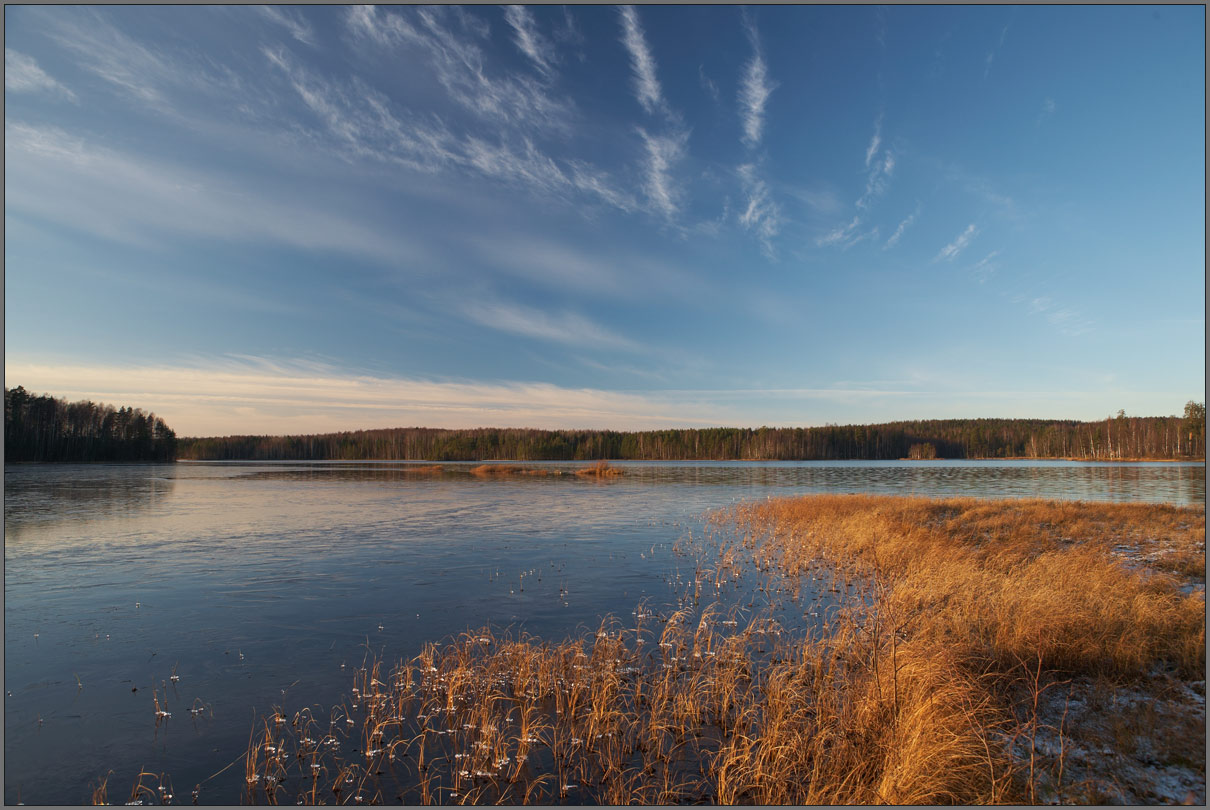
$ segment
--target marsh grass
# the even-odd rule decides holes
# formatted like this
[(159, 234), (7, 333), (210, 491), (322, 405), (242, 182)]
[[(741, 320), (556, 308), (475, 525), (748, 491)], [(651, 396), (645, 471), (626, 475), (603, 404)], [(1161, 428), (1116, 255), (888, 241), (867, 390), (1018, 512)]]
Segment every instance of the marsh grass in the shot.
[[(688, 535), (675, 548), (694, 565), (691, 578), (677, 579), (681, 609), (663, 614), (639, 605), (632, 626), (613, 619), (560, 643), (485, 629), (425, 646), (417, 656), (392, 667), (369, 656), (353, 674), (352, 699), (325, 718), (278, 708), (254, 729), (245, 758), (246, 802), (344, 803), (853, 804), (904, 804), (1096, 801), (1115, 796), (1095, 771), (1068, 764), (1071, 747), (1139, 748), (1147, 734), (1183, 733), (1184, 726), (1153, 706), (1158, 671), (1171, 683), (1205, 678), (1205, 599), (1167, 561), (1204, 576), (1204, 510), (1155, 506), (843, 496), (815, 496), (740, 506), (712, 515), (706, 534)], [(1112, 723), (1076, 728), (1128, 688), (1136, 698)], [(1204, 758), (1204, 733), (1200, 751), (1170, 739), (1161, 756), (1172, 762)], [(723, 610), (715, 600), (743, 583), (752, 595), (749, 606)], [(802, 610), (803, 624), (788, 627), (773, 617), (788, 604)]]
[(529, 468), (512, 464), (483, 464), (469, 469), (470, 474), (480, 477), (505, 476), (538, 476), (543, 477), (553, 475), (560, 475), (561, 471), (542, 468)]
[(599, 478), (606, 478), (620, 476), (624, 474), (622, 468), (612, 466), (606, 460), (598, 460), (589, 466), (575, 471), (576, 476), (587, 476)]

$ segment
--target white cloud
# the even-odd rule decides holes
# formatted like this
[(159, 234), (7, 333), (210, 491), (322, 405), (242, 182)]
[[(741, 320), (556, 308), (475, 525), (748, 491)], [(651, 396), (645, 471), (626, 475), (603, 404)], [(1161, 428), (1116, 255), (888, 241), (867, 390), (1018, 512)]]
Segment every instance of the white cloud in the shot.
[(635, 84), (636, 98), (648, 113), (666, 110), (661, 88), (656, 75), (656, 63), (648, 46), (634, 6), (620, 6), (619, 15), (623, 29), (623, 37), (622, 41), (630, 55)]
[(9, 48), (5, 48), (4, 80), (5, 90), (13, 92), (47, 92), (53, 95), (59, 95), (76, 102), (76, 94), (42, 70), (34, 59)]
[(638, 132), (644, 144), (646, 155), (644, 189), (650, 204), (654, 210), (666, 218), (671, 219), (678, 213), (681, 194), (671, 175), (672, 169), (684, 156), (687, 138), (687, 133), (674, 133), (667, 135), (652, 135), (639, 127)]
[(434, 6), (412, 7), (405, 12), (382, 11), (370, 6), (352, 6), (346, 14), (346, 24), (353, 34), (382, 46), (398, 45), (418, 49), (425, 54), (438, 82), (453, 101), (477, 115), (509, 128), (545, 133), (569, 131), (572, 106), (568, 101), (554, 98), (537, 82), (528, 77), (516, 76), (495, 77), (489, 74), (483, 50), (469, 38), (461, 38), (446, 24), (451, 19), (461, 27), (467, 28), (471, 16), (448, 11), (450, 7)]
[[(585, 39), (567, 6), (562, 6), (563, 18), (561, 23), (556, 26), (553, 33), (556, 41), (561, 43), (579, 48), (584, 45)], [(582, 52), (578, 55), (581, 61), (585, 58)]]
[(753, 24), (746, 21), (746, 28), (749, 40), (753, 50), (753, 56), (745, 66), (738, 97), (743, 128), (742, 140), (750, 149), (760, 144), (764, 124), (765, 108), (769, 97), (778, 84), (769, 79), (757, 32)]
[(514, 43), (538, 68), (543, 75), (550, 75), (557, 60), (557, 55), (552, 47), (538, 30), (536, 21), (527, 7), (518, 5), (508, 5), (504, 10), (506, 20), (514, 31)]
[(874, 199), (884, 194), (889, 187), (890, 181), (895, 165), (895, 158), (889, 150), (883, 154), (882, 160), (876, 160), (868, 173), (866, 186), (861, 197), (855, 203), (859, 209), (869, 209)]
[(874, 157), (877, 152), (881, 143), (881, 132), (882, 116), (880, 115), (876, 121), (875, 131), (867, 148), (865, 159), (865, 165), (868, 170)]
[(705, 403), (693, 395), (624, 393), (588, 388), (570, 388), (539, 382), (483, 382), (443, 381), (353, 373), (323, 363), (267, 360), (253, 357), (232, 357), (187, 365), (94, 365), (50, 363), (6, 358), (6, 377), (32, 391), (47, 391), (72, 400), (84, 398), (118, 404), (132, 403), (159, 416), (181, 436), (307, 433), (420, 425), (445, 428), (508, 427), (646, 429), (671, 426), (738, 424), (743, 421), (731, 408)]
[(967, 247), (978, 232), (976, 225), (972, 223), (952, 242), (944, 247), (934, 260), (952, 260), (958, 255)]
[(919, 205), (914, 212), (899, 223), (896, 229), (884, 245), (884, 249), (888, 249), (896, 245), (908, 227), (912, 225), (920, 211)]
[(851, 240), (862, 221), (860, 215), (853, 218), (848, 224), (834, 229), (816, 240), (816, 244), (822, 246), (841, 244), (847, 246), (852, 244)]
[(1053, 306), (1052, 300), (1049, 297), (1043, 296), (1032, 299), (1029, 303), (1029, 306), (1032, 313), (1037, 314), (1043, 313)]
[(752, 163), (739, 166), (739, 174), (747, 199), (747, 204), (744, 210), (739, 216), (739, 221), (746, 229), (754, 232), (760, 241), (765, 256), (774, 257), (772, 240), (780, 231), (782, 222), (780, 209), (772, 198), (767, 182), (756, 175), (756, 168)]
[(999, 51), (1003, 46), (1009, 26), (1005, 25), (1002, 30), (997, 44), (992, 50), (987, 53), (985, 61), (984, 80), (988, 77), (992, 64)]
[(881, 113), (875, 123), (875, 131), (867, 148), (865, 158), (865, 165), (867, 169), (867, 179), (865, 189), (855, 204), (858, 209), (868, 210), (874, 199), (885, 193), (889, 187), (891, 177), (896, 164), (895, 156), (890, 149), (884, 150), (879, 160), (878, 153), (882, 143), (881, 131), (883, 119)]
[(833, 190), (825, 188), (799, 188), (782, 186), (786, 192), (806, 204), (813, 213), (820, 215), (832, 215), (841, 211), (844, 205)]
[(532, 188), (551, 194), (556, 193), (570, 186), (570, 182), (554, 160), (543, 154), (527, 139), (522, 140), (521, 151), (515, 151), (506, 144), (491, 144), (474, 136), (466, 139), (466, 156), (471, 164), (487, 175), (507, 180), (518, 181)]
[(574, 160), (560, 162), (546, 155), (527, 138), (522, 138), (517, 148), (502, 141), (494, 144), (473, 136), (466, 136), (457, 158), (489, 177), (508, 183), (512, 183), (553, 198), (568, 200), (579, 193), (626, 212), (634, 211), (639, 206), (633, 197), (615, 187), (609, 175), (582, 161)]
[(536, 233), (509, 231), (473, 237), (468, 240), (479, 262), (491, 269), (546, 286), (580, 295), (650, 302), (652, 297), (673, 296), (683, 302), (686, 289), (692, 289), (699, 296), (713, 294), (712, 284), (706, 279), (647, 253), (576, 245), (572, 242), (552, 240)]
[(577, 313), (567, 311), (552, 313), (533, 308), (496, 302), (486, 303), (470, 303), (463, 305), (462, 311), (467, 318), (482, 325), (505, 332), (575, 346), (605, 348), (616, 350), (638, 351), (642, 348), (635, 342), (608, 329)]
[(317, 116), (337, 142), (336, 149), (347, 161), (357, 156), (398, 164), (427, 174), (451, 167), (473, 170), (495, 180), (519, 186), (527, 191), (570, 200), (577, 192), (629, 213), (638, 207), (634, 199), (617, 188), (608, 174), (581, 160), (559, 161), (541, 151), (527, 134), (516, 134), (513, 142), (506, 141), (507, 129), (496, 143), (471, 135), (459, 137), (448, 130), (436, 116), (428, 118), (405, 109), (395, 109), (390, 99), (357, 81), (351, 87), (336, 85), (296, 64), (284, 49), (263, 48), (264, 56), (283, 72), (306, 106)]
[(1049, 296), (1040, 296), (1027, 301), (1031, 314), (1042, 316), (1053, 326), (1066, 336), (1077, 336), (1092, 331), (1094, 323), (1080, 312), (1074, 308), (1057, 305)]
[(999, 254), (999, 251), (993, 251), (971, 267), (972, 271), (980, 283), (986, 282), (991, 276), (995, 274), (998, 268), (993, 261)]
[(407, 126), (392, 113), (389, 100), (359, 83), (351, 88), (338, 86), (296, 64), (285, 49), (262, 47), (264, 56), (284, 74), (292, 87), (304, 103), (320, 120), (339, 143), (338, 150), (347, 161), (355, 157), (365, 157), (402, 164), (419, 171), (431, 172), (458, 158), (453, 137), (438, 121), (425, 122), (423, 117), (403, 111)]
[(90, 9), (88, 13), (70, 17), (56, 15), (52, 19), (51, 36), (67, 50), (74, 53), (81, 66), (139, 101), (163, 108), (168, 107), (163, 85), (180, 83), (195, 84), (204, 80), (201, 71), (183, 71), (159, 54), (129, 37), (102, 18), (96, 10)]
[(706, 74), (704, 70), (704, 66), (699, 65), (699, 83), (707, 92), (716, 104), (719, 100), (719, 91), (717, 85)]
[(242, 178), (225, 177), (212, 171), (201, 172), (96, 145), (57, 128), (31, 126), (17, 121), (5, 124), (6, 184), (6, 207), (128, 244), (147, 244), (163, 233), (190, 234), (225, 240), (266, 240), (308, 250), (336, 250), (398, 262), (417, 256), (413, 248), (393, 234), (380, 232), (345, 214), (312, 201), (274, 199), (245, 184)]
[(256, 8), (260, 13), (274, 23), (284, 28), (295, 39), (307, 45), (316, 46), (316, 41), (314, 32), (309, 23), (300, 15), (289, 11), (287, 7), (262, 5)]

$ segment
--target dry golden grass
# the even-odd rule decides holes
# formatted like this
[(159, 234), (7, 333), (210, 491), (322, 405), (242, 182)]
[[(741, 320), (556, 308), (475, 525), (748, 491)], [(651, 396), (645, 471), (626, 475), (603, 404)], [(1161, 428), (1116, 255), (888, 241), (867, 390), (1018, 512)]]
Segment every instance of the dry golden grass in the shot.
[(623, 474), (623, 469), (611, 466), (606, 460), (598, 460), (588, 467), (577, 470), (575, 474), (579, 476), (589, 476), (601, 478), (619, 476)]
[[(1093, 769), (1065, 773), (1064, 743), (1143, 748), (1146, 734), (1185, 733), (1169, 709), (1151, 709), (1156, 670), (1193, 680), (1205, 678), (1205, 597), (1183, 591), (1172, 561), (1204, 578), (1204, 510), (1158, 506), (853, 496), (815, 496), (740, 506), (714, 515), (708, 536), (687, 539), (680, 551), (700, 556), (677, 613), (658, 616), (640, 605), (634, 628), (606, 619), (596, 631), (556, 644), (480, 630), (426, 648), (387, 673), (380, 661), (365, 661), (355, 674), (351, 701), (321, 720), (305, 709), (290, 718), (280, 709), (259, 725), (244, 758), (248, 801), (457, 803), (758, 804), (908, 804), (1097, 801), (1108, 796)], [(807, 629), (792, 632), (767, 615), (742, 622), (711, 604), (696, 608), (702, 593), (754, 575), (753, 590), (773, 601), (802, 600)], [(1131, 684), (1129, 711), (1079, 737), (1066, 724), (1073, 680), (1080, 679), (1084, 716), (1103, 717), (1094, 702), (1126, 694), (1118, 685)], [(1175, 740), (1160, 753), (1175, 763), (1198, 752)], [(1045, 755), (1047, 740), (1060, 742), (1058, 755)]]
[[(1164, 570), (1167, 560), (1178, 560), (1184, 569), (1205, 574), (1205, 510), (1134, 504), (1094, 504), (1081, 502), (952, 500), (863, 496), (814, 496), (737, 507), (718, 519), (733, 521), (748, 533), (757, 560), (790, 576), (800, 575), (821, 559), (877, 586), (878, 610), (909, 636), (939, 638), (974, 671), (1007, 671), (1041, 656), (1043, 667), (1075, 674), (1141, 675), (1158, 662), (1171, 663), (1190, 676), (1205, 669), (1205, 608), (1202, 594), (1181, 594), (1178, 579)], [(1119, 556), (1130, 546), (1136, 551), (1132, 558)], [(755, 537), (768, 535), (769, 542), (755, 543)]]
[(470, 474), (482, 477), (495, 476), (513, 476), (517, 475), (534, 476), (546, 476), (559, 473), (558, 471), (541, 468), (529, 468), (518, 465), (508, 464), (483, 464), (470, 469)]

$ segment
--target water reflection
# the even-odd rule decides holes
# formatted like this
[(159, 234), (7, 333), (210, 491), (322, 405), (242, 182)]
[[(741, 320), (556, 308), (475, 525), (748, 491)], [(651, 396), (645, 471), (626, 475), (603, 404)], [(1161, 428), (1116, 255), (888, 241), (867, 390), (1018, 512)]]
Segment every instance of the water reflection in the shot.
[[(89, 798), (89, 784), (113, 768), (112, 795), (121, 795), (140, 768), (172, 774), (180, 793), (224, 767), (245, 746), (253, 716), (279, 704), (296, 711), (302, 702), (332, 705), (350, 686), (348, 669), (372, 650), (391, 661), (416, 653), (422, 643), (491, 623), (558, 640), (609, 613), (626, 619), (641, 601), (655, 611), (672, 608), (693, 565), (672, 553), (673, 542), (690, 532), (700, 535), (702, 513), (738, 501), (815, 491), (1204, 502), (1204, 465), (953, 462), (889, 463), (620, 463), (627, 475), (602, 481), (569, 476), (479, 478), (469, 473), (474, 464), (445, 464), (441, 473), (420, 472), (416, 465), (359, 462), (346, 464), (9, 465), (5, 478), (5, 686), (5, 801), (77, 804)], [(242, 777), (235, 767), (204, 791), (201, 802), (232, 799)], [(154, 726), (152, 689), (168, 695), (174, 716), (167, 726)], [(214, 719), (192, 723), (186, 709), (197, 697), (213, 707)], [(71, 772), (46, 781), (45, 766), (71, 751)], [(537, 465), (570, 474), (583, 463)], [(217, 784), (231, 775), (234, 793), (218, 793)], [(167, 679), (179, 664), (180, 684)]]
[[(1205, 500), (1205, 465), (1190, 463), (1143, 463), (1139, 464), (1005, 461), (863, 462), (611, 462), (627, 471), (624, 478), (595, 479), (572, 475), (585, 465), (581, 462), (524, 462), (521, 466), (552, 472), (550, 476), (499, 476), (496, 481), (527, 482), (536, 486), (555, 481), (567, 484), (601, 483), (624, 486), (674, 485), (729, 488), (733, 490), (786, 490), (803, 493), (824, 492), (987, 497), (1035, 497), (1065, 499), (1199, 503)], [(468, 480), (477, 462), (457, 462), (440, 464), (387, 462), (291, 463), (270, 467), (235, 464), (221, 465), (229, 474), (266, 480), (404, 483), (425, 480)]]
[(4, 510), (6, 542), (22, 539), (23, 533), (35, 526), (68, 521), (129, 517), (163, 506), (173, 494), (175, 465), (109, 464), (6, 464), (5, 469), (5, 485)]

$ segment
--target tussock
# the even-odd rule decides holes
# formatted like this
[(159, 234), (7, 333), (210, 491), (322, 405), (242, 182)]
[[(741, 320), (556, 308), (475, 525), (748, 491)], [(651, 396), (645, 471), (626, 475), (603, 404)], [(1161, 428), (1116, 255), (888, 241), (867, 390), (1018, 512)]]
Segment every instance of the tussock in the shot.
[(612, 466), (606, 461), (602, 460), (598, 460), (588, 467), (577, 470), (575, 474), (579, 476), (588, 476), (600, 478), (619, 476), (623, 474), (622, 468)]
[(527, 468), (519, 465), (505, 464), (483, 464), (470, 469), (472, 475), (483, 477), (498, 476), (515, 476), (519, 475), (532, 476), (542, 476), (557, 475), (560, 471), (541, 468)]

